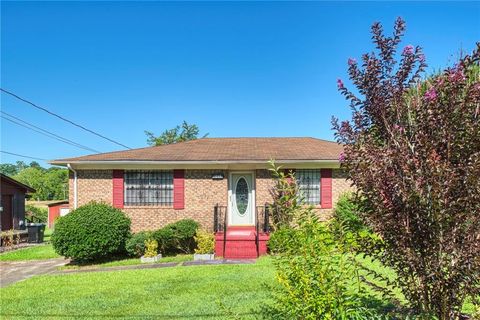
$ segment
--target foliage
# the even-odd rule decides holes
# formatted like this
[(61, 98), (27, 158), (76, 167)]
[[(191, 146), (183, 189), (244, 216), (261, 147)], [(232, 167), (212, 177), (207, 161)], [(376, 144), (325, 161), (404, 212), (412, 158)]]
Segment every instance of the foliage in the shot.
[(46, 200), (60, 200), (68, 198), (68, 170), (54, 167), (46, 169), (40, 166), (37, 162), (33, 161), (28, 165), (21, 161), (17, 161), (16, 165), (10, 164), (1, 164), (0, 171), (1, 172), (10, 176), (14, 179), (35, 189), (37, 191), (32, 194), (32, 198), (39, 201)]
[(54, 249), (60, 255), (80, 261), (94, 260), (125, 252), (125, 244), (130, 235), (130, 220), (123, 212), (104, 203), (91, 202), (82, 206), (57, 220), (54, 231), (51, 238)]
[(152, 232), (142, 231), (144, 232), (139, 232), (134, 234), (127, 240), (126, 245), (126, 252), (131, 256), (137, 257), (141, 257), (145, 252), (145, 241), (152, 239)]
[(206, 230), (197, 230), (196, 234), (194, 238), (197, 246), (195, 250), (195, 253), (200, 254), (210, 254), (214, 253), (215, 247), (215, 237), (213, 233), (205, 231)]
[(197, 222), (191, 219), (185, 219), (169, 224), (153, 233), (153, 238), (158, 242), (161, 253), (170, 254), (181, 252), (182, 253), (193, 253), (195, 246), (195, 241), (194, 237), (198, 229), (199, 225)]
[(25, 218), (26, 218), (28, 222), (43, 223), (47, 223), (48, 217), (48, 210), (47, 208), (39, 207), (32, 205), (26, 205), (25, 209), (26, 213)]
[(272, 171), (276, 181), (272, 194), (277, 195), (275, 209), (280, 210), (284, 216), (276, 221), (283, 221), (277, 227), (268, 244), (271, 252), (275, 254), (274, 264), (276, 268), (276, 279), (278, 283), (274, 295), (274, 303), (269, 306), (266, 311), (271, 317), (272, 313), (276, 319), (369, 319), (376, 316), (375, 312), (368, 307), (362, 297), (368, 296), (363, 287), (358, 273), (359, 267), (349, 241), (340, 237), (347, 232), (333, 224), (320, 222), (316, 216), (312, 206), (302, 205), (291, 175), (285, 175), (273, 165)]
[(293, 172), (292, 171), (286, 172), (280, 166), (276, 166), (275, 161), (269, 161), (270, 167), (269, 169), (275, 182), (274, 186), (270, 191), (272, 198), (272, 203), (270, 206), (270, 211), (272, 214), (272, 226), (274, 230), (291, 226), (295, 218), (295, 214), (299, 212), (302, 207), (301, 200), (298, 196), (299, 195), (297, 181)]
[(147, 257), (153, 257), (157, 256), (158, 252), (158, 242), (154, 239), (146, 239), (144, 243), (145, 247), (145, 251), (144, 256)]
[(9, 229), (11, 230), (8, 230), (1, 232), (1, 242), (2, 246), (7, 247), (11, 247), (20, 243), (20, 235), (15, 233), (15, 230), (13, 229)]
[[(190, 125), (184, 120), (183, 123), (171, 129), (165, 130), (161, 135), (157, 137), (153, 133), (149, 131), (144, 131), (147, 136), (147, 143), (152, 146), (156, 146), (160, 145), (171, 144), (198, 139), (199, 131), (200, 133), (198, 126), (194, 124)], [(207, 133), (200, 138), (204, 138), (208, 136)]]
[(354, 232), (358, 232), (365, 229), (366, 227), (362, 220), (361, 215), (361, 205), (360, 200), (355, 198), (353, 194), (345, 193), (340, 196), (337, 202), (333, 213), (333, 217), (337, 222), (342, 224), (346, 228)]
[(275, 293), (275, 303), (271, 311), (280, 318), (311, 319), (369, 319), (377, 317), (375, 311), (370, 308), (364, 297), (370, 298), (361, 284), (361, 280), (358, 273), (358, 266), (354, 255), (350, 254), (348, 246), (344, 246), (345, 242), (337, 240), (329, 224), (320, 222), (313, 213), (299, 219), (297, 227), (282, 230), (291, 234), (283, 237), (281, 253), (277, 255), (274, 261), (277, 271), (276, 278), (280, 286)]
[(420, 80), (427, 65), (421, 48), (408, 45), (401, 52), (399, 65), (396, 60), (396, 52), (405, 28), (404, 21), (397, 19), (393, 37), (384, 36), (381, 25), (377, 23), (372, 26), (373, 40), (378, 50), (378, 56), (373, 53), (363, 55), (360, 67), (353, 58), (349, 60), (348, 74), (356, 89), (350, 92), (339, 79), (338, 84), (340, 92), (349, 100), (352, 111), (352, 122), (333, 119), (337, 140), (346, 147), (340, 159), (359, 195), (364, 199), (364, 219), (369, 227), (382, 238), (385, 249), (370, 252), (397, 272), (396, 282), (414, 310), (426, 317), (436, 317), (440, 319), (457, 319), (466, 296), (474, 296), (480, 294), (480, 214), (480, 82), (480, 44), (472, 55), (461, 58), (455, 66), (425, 80)]

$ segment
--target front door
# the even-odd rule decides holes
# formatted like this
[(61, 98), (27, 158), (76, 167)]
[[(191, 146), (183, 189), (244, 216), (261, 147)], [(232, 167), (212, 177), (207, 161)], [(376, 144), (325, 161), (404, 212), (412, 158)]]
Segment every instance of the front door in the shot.
[(254, 225), (255, 196), (254, 175), (252, 172), (234, 172), (230, 174), (229, 199), (229, 225), (240, 226)]
[(1, 231), (13, 229), (13, 224), (12, 199), (12, 195), (2, 195), (1, 198), (1, 207), (2, 205), (4, 211), (0, 212), (1, 216)]

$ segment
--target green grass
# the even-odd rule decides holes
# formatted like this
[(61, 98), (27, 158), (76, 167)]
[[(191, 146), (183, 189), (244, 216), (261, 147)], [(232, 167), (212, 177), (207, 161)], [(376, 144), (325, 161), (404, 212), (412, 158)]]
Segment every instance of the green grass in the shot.
[(15, 250), (7, 252), (0, 254), (0, 261), (9, 261), (38, 260), (42, 260), (61, 257), (55, 253), (51, 244), (45, 244), (43, 245), (39, 245), (22, 249)]
[[(139, 258), (118, 258), (120, 259), (101, 262), (87, 263), (83, 263), (79, 264), (73, 263), (66, 265), (60, 269), (63, 269), (98, 268), (136, 265), (142, 264)], [(182, 255), (170, 256), (163, 257), (158, 263), (176, 262), (181, 263), (179, 262), (189, 261), (193, 260), (193, 255), (181, 254)]]
[(269, 297), (269, 288), (264, 284), (272, 284), (274, 280), (274, 271), (270, 258), (263, 258), (250, 265), (217, 265), (180, 267), (71, 274), (38, 276), (5, 288), (0, 289), (1, 299), (0, 319), (16, 319), (24, 317), (30, 319), (56, 318), (69, 319), (79, 318), (84, 319), (116, 319), (120, 318), (153, 319), (201, 319), (252, 318)]

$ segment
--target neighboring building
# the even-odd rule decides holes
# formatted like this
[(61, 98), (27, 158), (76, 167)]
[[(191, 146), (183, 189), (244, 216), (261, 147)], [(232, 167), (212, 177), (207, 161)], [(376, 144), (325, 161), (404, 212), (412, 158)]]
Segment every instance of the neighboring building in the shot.
[(48, 204), (48, 226), (49, 228), (53, 228), (55, 223), (55, 221), (58, 217), (63, 216), (69, 213), (70, 209), (68, 200), (63, 200), (65, 201), (61, 201), (53, 202)]
[(52, 164), (70, 167), (69, 202), (72, 209), (92, 201), (103, 201), (123, 210), (132, 219), (132, 231), (153, 230), (180, 219), (189, 218), (196, 220), (206, 229), (218, 231), (226, 217), (227, 231), (240, 236), (250, 230), (249, 237), (256, 236), (255, 226), (262, 223), (262, 214), (265, 204), (272, 201), (270, 191), (274, 184), (269, 171), (268, 161), (273, 159), (285, 169), (294, 170), (308, 203), (316, 207), (320, 216), (326, 218), (330, 216), (333, 206), (340, 194), (349, 188), (344, 174), (339, 168), (339, 156), (343, 148), (334, 142), (312, 138), (206, 138), (180, 143), (56, 160)]
[(14, 229), (17, 230), (21, 230), (25, 229), (25, 202), (26, 194), (35, 192), (34, 189), (11, 178), (5, 175), (0, 173), (0, 189), (1, 197), (0, 212), (1, 218), (0, 222), (2, 231)]

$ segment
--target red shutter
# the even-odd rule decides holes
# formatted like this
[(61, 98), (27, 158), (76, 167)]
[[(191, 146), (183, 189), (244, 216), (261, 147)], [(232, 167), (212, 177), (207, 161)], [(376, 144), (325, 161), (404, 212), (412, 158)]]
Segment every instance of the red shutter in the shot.
[(175, 210), (179, 210), (184, 209), (185, 205), (185, 184), (184, 179), (185, 171), (183, 170), (174, 170), (173, 174), (174, 178), (173, 182), (174, 188), (174, 199), (173, 206)]
[(124, 171), (122, 170), (113, 170), (113, 206), (116, 208), (124, 208)]
[(326, 209), (332, 208), (332, 169), (321, 169), (321, 208), (328, 208)]

